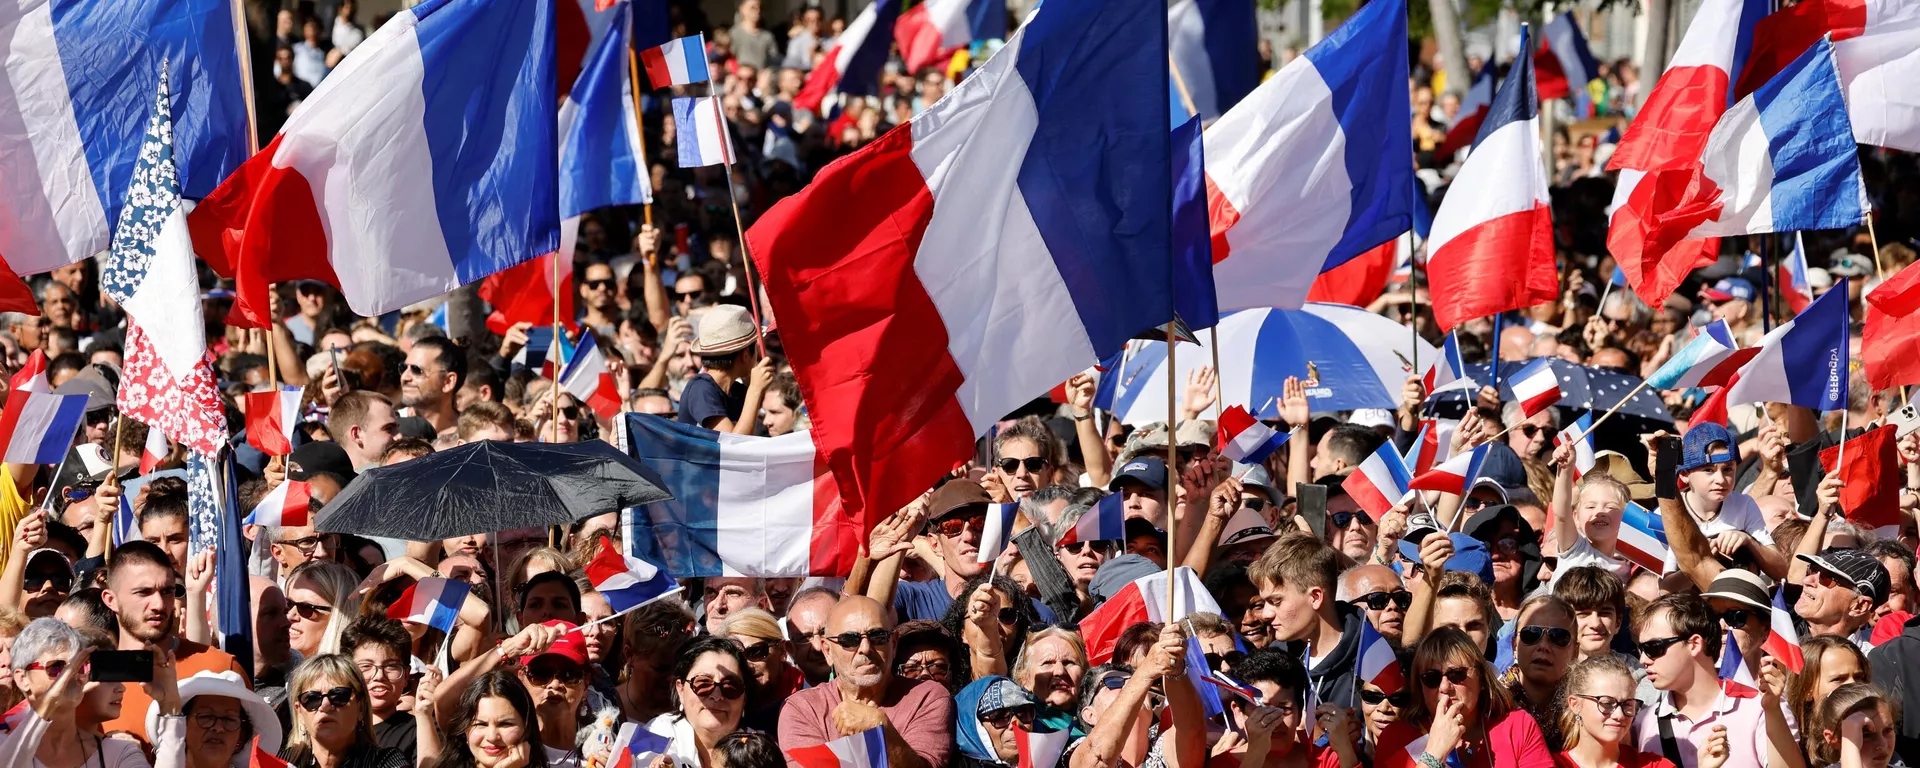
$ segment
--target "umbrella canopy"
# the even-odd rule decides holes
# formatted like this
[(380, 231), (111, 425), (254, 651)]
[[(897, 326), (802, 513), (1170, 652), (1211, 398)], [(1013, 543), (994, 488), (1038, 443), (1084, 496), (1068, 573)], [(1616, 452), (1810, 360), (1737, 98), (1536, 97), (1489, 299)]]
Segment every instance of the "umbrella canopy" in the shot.
[[(1421, 371), (1438, 359), (1435, 347), (1414, 339), (1409, 328), (1391, 319), (1352, 306), (1313, 303), (1300, 310), (1256, 309), (1226, 314), (1218, 325), (1224, 406), (1244, 405), (1259, 418), (1277, 418), (1284, 381), (1291, 375), (1306, 381), (1308, 397), (1314, 412), (1396, 407), (1404, 380), (1412, 374), (1416, 357)], [(1112, 410), (1124, 422), (1136, 424), (1165, 420), (1167, 413), (1166, 346), (1165, 342), (1132, 342), (1119, 368), (1102, 375), (1118, 375)], [(1210, 345), (1181, 344), (1176, 356), (1180, 384), (1193, 369), (1214, 364)], [(1198, 333), (1204, 341), (1211, 341), (1211, 333)]]
[[(1614, 416), (1594, 430), (1597, 449), (1615, 450), (1636, 458), (1643, 455), (1638, 436), (1662, 429), (1671, 429), (1674, 422), (1658, 389), (1650, 387), (1634, 392), (1643, 379), (1628, 374), (1580, 365), (1554, 358), (1549, 361), (1558, 379), (1564, 397), (1558, 404), (1560, 425), (1567, 425), (1581, 413), (1591, 411), (1596, 419), (1630, 393), (1634, 394)], [(1461, 418), (1466, 411), (1470, 397), (1478, 396), (1476, 387), (1470, 390), (1457, 390), (1439, 393), (1433, 397), (1433, 413), (1444, 418)], [(1514, 396), (1507, 383), (1528, 362), (1501, 362), (1500, 396), (1504, 402), (1513, 400)], [(1488, 363), (1467, 365), (1467, 373), (1476, 382), (1484, 384), (1490, 380)]]
[(656, 473), (602, 440), (563, 444), (481, 441), (395, 465), (364, 471), (320, 511), (316, 525), (318, 531), (425, 541), (550, 525), (568, 525), (597, 515), (673, 498)]

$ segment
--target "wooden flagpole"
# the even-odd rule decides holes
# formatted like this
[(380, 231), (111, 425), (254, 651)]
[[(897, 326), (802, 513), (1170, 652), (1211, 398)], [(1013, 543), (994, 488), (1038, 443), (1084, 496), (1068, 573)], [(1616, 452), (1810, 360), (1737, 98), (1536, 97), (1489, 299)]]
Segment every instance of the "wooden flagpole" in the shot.
[[(1209, 328), (1209, 346), (1211, 350), (1212, 364), (1216, 379), (1214, 386), (1215, 403), (1214, 407), (1216, 420), (1224, 408), (1223, 383), (1221, 379), (1221, 369), (1219, 345), (1216, 320), (1215, 326)], [(1168, 62), (1170, 76), (1185, 109), (1192, 115), (1197, 116), (1198, 112), (1190, 92), (1177, 64), (1169, 54)], [(1171, 442), (1172, 426), (1170, 422), (1169, 438)], [(1174, 375), (1171, 368), (1168, 376)], [(1169, 327), (1170, 335), (1173, 328)]]
[[(639, 80), (637, 54), (629, 44), (629, 82), (633, 103), (640, 166), (639, 171), (646, 182), (650, 192), (648, 196), (651, 200), (651, 161), (647, 153), (644, 136), (644, 114), (642, 106), (642, 93)], [(643, 218), (645, 225), (651, 227), (653, 223), (652, 202), (643, 203)], [(628, 24), (629, 38), (631, 42), (632, 18), (629, 12)], [(656, 252), (650, 259), (657, 260), (657, 247)]]
[(731, 173), (734, 163), (729, 123), (720, 107), (718, 96), (711, 94), (706, 97), (715, 112), (717, 124), (720, 129), (724, 162), (723, 173), (727, 180), (728, 199), (736, 227), (737, 242), (740, 248), (746, 282), (746, 289), (754, 322), (756, 348), (761, 358), (766, 358), (763, 331), (764, 324), (758, 301), (758, 291), (755, 286), (754, 271), (737, 202), (737, 194)]

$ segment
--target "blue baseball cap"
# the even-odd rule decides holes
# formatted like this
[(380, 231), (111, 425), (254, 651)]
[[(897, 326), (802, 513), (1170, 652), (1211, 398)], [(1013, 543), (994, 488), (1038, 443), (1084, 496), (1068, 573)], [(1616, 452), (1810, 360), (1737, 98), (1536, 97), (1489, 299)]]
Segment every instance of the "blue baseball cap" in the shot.
[(1121, 466), (1109, 483), (1108, 490), (1118, 492), (1125, 480), (1139, 483), (1153, 490), (1165, 490), (1167, 486), (1167, 467), (1162, 459), (1152, 456), (1142, 456), (1131, 459)]
[(1691, 428), (1684, 434), (1682, 455), (1677, 470), (1683, 473), (1714, 464), (1729, 462), (1737, 464), (1740, 460), (1737, 440), (1728, 428), (1718, 423), (1708, 422)]
[(1743, 278), (1737, 277), (1727, 277), (1719, 280), (1710, 288), (1703, 291), (1703, 297), (1710, 301), (1721, 302), (1736, 300), (1751, 301), (1755, 295), (1755, 289), (1751, 282)]
[[(1474, 574), (1490, 585), (1494, 581), (1491, 559), (1484, 543), (1465, 533), (1450, 533), (1449, 537), (1454, 545), (1455, 553), (1446, 563), (1446, 569)], [(1393, 566), (1396, 573), (1403, 573), (1406, 565), (1420, 563), (1419, 547), (1409, 540), (1401, 539), (1398, 545), (1402, 560)]]

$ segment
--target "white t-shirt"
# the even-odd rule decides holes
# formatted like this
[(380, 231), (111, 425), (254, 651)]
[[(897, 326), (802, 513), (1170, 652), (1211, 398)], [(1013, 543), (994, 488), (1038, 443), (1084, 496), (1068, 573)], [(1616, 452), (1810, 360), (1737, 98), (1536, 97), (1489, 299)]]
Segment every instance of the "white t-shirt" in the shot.
[(1612, 572), (1624, 582), (1632, 575), (1633, 563), (1625, 558), (1610, 557), (1596, 548), (1583, 536), (1577, 536), (1575, 544), (1560, 554), (1553, 571), (1553, 577), (1551, 584), (1556, 584), (1563, 574), (1574, 568), (1581, 567), (1598, 567)]
[[(1747, 494), (1735, 491), (1729, 494), (1722, 505), (1719, 514), (1713, 519), (1704, 521), (1689, 507), (1688, 512), (1705, 537), (1711, 538), (1728, 531), (1741, 531), (1747, 533), (1761, 546), (1770, 546), (1774, 543), (1768, 530), (1764, 514), (1754, 499)], [(1669, 573), (1679, 570), (1674, 556), (1669, 551), (1663, 570)]]

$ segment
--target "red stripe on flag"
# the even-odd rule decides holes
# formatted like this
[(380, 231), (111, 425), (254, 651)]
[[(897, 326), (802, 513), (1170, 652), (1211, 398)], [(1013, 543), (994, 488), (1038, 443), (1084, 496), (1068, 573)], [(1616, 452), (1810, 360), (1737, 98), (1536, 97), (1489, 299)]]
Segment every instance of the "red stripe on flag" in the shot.
[[(923, 2), (901, 12), (894, 25), (894, 38), (908, 72), (917, 74), (921, 69), (939, 63), (943, 54), (951, 55), (951, 50), (945, 46), (943, 32), (930, 21), (927, 4)], [(878, 29), (868, 34), (879, 34)]]
[(36, 298), (32, 290), (1, 256), (0, 258), (0, 312), (17, 312), (37, 316), (41, 314)]
[(821, 106), (827, 96), (834, 91), (842, 75), (837, 68), (837, 52), (841, 49), (837, 46), (827, 52), (806, 80), (801, 90), (793, 99), (793, 107), (821, 114)]
[(657, 89), (663, 89), (671, 86), (673, 82), (671, 73), (662, 48), (654, 47), (641, 52), (641, 61), (647, 76), (650, 85)]
[(1554, 301), (1558, 296), (1558, 275), (1554, 260), (1552, 224), (1548, 205), (1536, 202), (1535, 208), (1486, 220), (1448, 241), (1429, 260), (1430, 294), (1439, 328), (1443, 333), (1466, 320)]
[(1806, 0), (1765, 16), (1754, 24), (1751, 48), (1736, 88), (1735, 98), (1742, 98), (1758, 89), (1830, 31), (1835, 42), (1862, 35), (1868, 21), (1867, 9), (1863, 0)]
[(857, 519), (850, 514), (840, 496), (837, 481), (816, 449), (815, 460), (815, 474), (812, 487), (813, 497), (813, 520), (809, 564), (811, 576), (846, 576), (850, 574), (855, 561), (861, 553), (865, 539), (864, 532)]
[(1871, 303), (1867, 306), (1861, 353), (1866, 377), (1874, 390), (1882, 390), (1903, 385), (1920, 383), (1920, 314), (1893, 317)]
[(1571, 94), (1570, 82), (1557, 55), (1551, 51), (1548, 36), (1543, 35), (1539, 38), (1540, 44), (1534, 52), (1533, 57), (1537, 95), (1539, 99), (1565, 98)]
[(1449, 158), (1459, 151), (1470, 146), (1478, 134), (1480, 128), (1489, 110), (1484, 106), (1456, 122), (1448, 131), (1443, 141), (1435, 150), (1435, 157)]
[(272, 162), (283, 136), (279, 136), (243, 164), (192, 211), (188, 221), (195, 251), (220, 275), (235, 278), (236, 298), (228, 322), (244, 327), (267, 328), (271, 305), (270, 284), (303, 279), (319, 280), (339, 288), (340, 283), (329, 260), (327, 238), (309, 180), (293, 168), (275, 168)]
[(249, 444), (270, 456), (283, 456), (291, 453), (292, 447), (286, 436), (286, 425), (282, 424), (282, 409), (279, 391), (247, 392), (245, 398), (246, 413), (245, 418)]
[(582, 70), (592, 41), (591, 30), (579, 0), (558, 0), (555, 4), (555, 49), (558, 98), (565, 99)]
[(1630, 169), (1653, 170), (1684, 168), (1697, 162), (1712, 129), (1727, 106), (1726, 96), (1730, 77), (1723, 69), (1707, 66), (1673, 68), (1662, 74), (1641, 110), (1630, 124), (1608, 165), (1608, 170)]
[(1662, 304), (1694, 269), (1711, 264), (1717, 259), (1719, 238), (1680, 240), (1687, 230), (1681, 230), (1678, 236), (1661, 234), (1663, 212), (1674, 210), (1687, 194), (1688, 181), (1694, 170), (1690, 169), (1654, 172), (1642, 178), (1626, 202), (1615, 211), (1609, 226), (1608, 247), (1633, 290), (1644, 302), (1654, 306)]
[(1399, 238), (1395, 238), (1356, 256), (1345, 263), (1318, 276), (1309, 290), (1306, 301), (1342, 304), (1365, 307), (1384, 292), (1397, 260)]
[(1209, 174), (1206, 178), (1206, 191), (1210, 223), (1212, 263), (1218, 264), (1230, 257), (1231, 251), (1227, 238), (1227, 233), (1240, 219), (1241, 214), (1218, 188)]
[[(479, 297), (495, 308), (486, 321), (488, 330), (504, 336), (513, 324), (528, 322), (538, 326), (550, 325), (553, 319), (554, 271), (555, 254), (547, 254), (486, 277), (478, 290)], [(560, 270), (558, 294), (561, 300), (561, 321), (569, 332), (577, 332), (573, 271), (569, 264)]]

